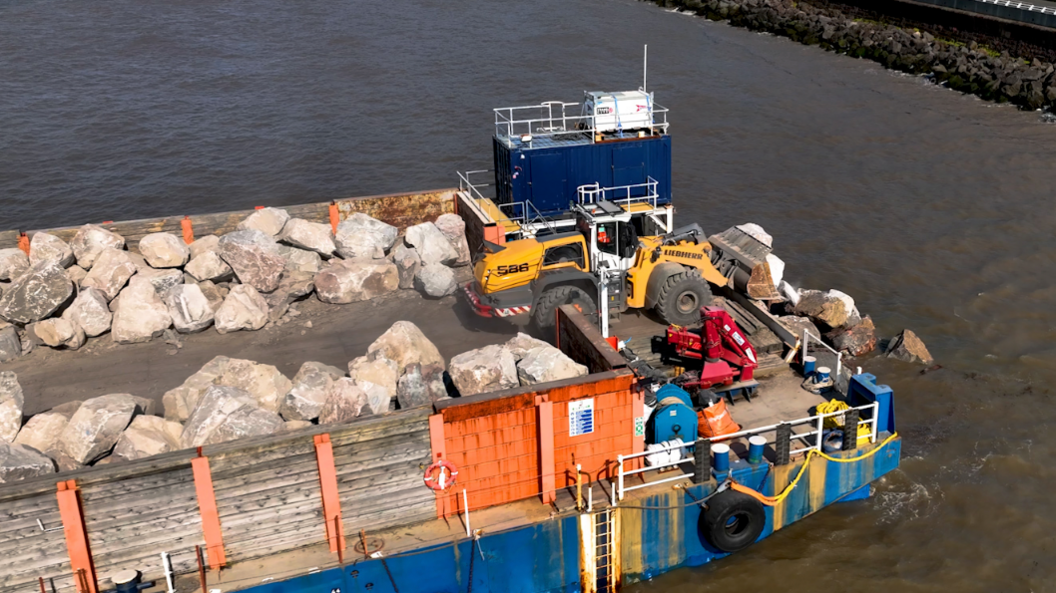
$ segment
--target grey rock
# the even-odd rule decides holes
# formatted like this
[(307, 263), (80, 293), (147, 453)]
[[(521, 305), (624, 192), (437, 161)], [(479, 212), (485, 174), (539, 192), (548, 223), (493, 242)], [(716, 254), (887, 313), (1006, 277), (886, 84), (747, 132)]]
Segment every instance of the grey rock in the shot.
[(254, 230), (262, 232), (273, 238), (277, 237), (283, 230), (286, 224), (290, 219), (289, 215), (285, 210), (269, 207), (256, 210), (238, 225), (238, 229), (243, 230)]
[(243, 330), (255, 331), (264, 327), (268, 321), (268, 303), (252, 285), (236, 285), (230, 290), (223, 303), (215, 312), (215, 323), (217, 331), (221, 334)]
[(220, 255), (231, 267), (242, 284), (249, 285), (262, 292), (271, 292), (276, 288), (287, 261), (280, 255), (278, 247), (271, 237), (258, 230), (240, 230), (225, 235), (219, 240)]
[(192, 333), (204, 330), (214, 322), (214, 312), (209, 302), (198, 285), (194, 284), (181, 284), (172, 288), (167, 294), (164, 300), (176, 330), (181, 333)]
[(284, 432), (292, 432), (305, 429), (314, 426), (313, 422), (301, 420), (291, 420), (289, 421), (285, 421), (284, 426)]
[(170, 291), (175, 287), (184, 283), (184, 274), (178, 269), (156, 269), (147, 267), (147, 269), (140, 269), (137, 275), (144, 278), (148, 279), (154, 287), (158, 295), (164, 300)]
[(14, 441), (22, 425), (24, 401), (23, 391), (14, 372), (6, 371), (0, 371), (0, 442), (9, 443)]
[(441, 231), (458, 253), (458, 259), (451, 265), (458, 266), (465, 266), (471, 264), (471, 255), (465, 233), (465, 223), (463, 219), (456, 214), (447, 213), (439, 216), (435, 222), (436, 227)]
[(319, 272), (315, 278), (315, 288), (319, 300), (328, 303), (343, 304), (368, 300), (393, 292), (399, 288), (399, 278), (395, 265), (386, 260), (341, 260), (332, 262), (330, 266)]
[(220, 237), (216, 235), (207, 235), (197, 239), (188, 246), (189, 254), (191, 260), (208, 252), (219, 252), (219, 241)]
[(280, 415), (288, 421), (293, 420), (311, 421), (318, 418), (333, 382), (343, 377), (345, 373), (341, 369), (318, 362), (304, 362), (292, 382), (293, 386), (286, 395), (280, 408)]
[(113, 450), (113, 455), (131, 461), (179, 449), (183, 427), (180, 423), (169, 421), (156, 416), (140, 415), (135, 417), (119, 438)]
[(79, 287), (89, 272), (77, 265), (72, 265), (66, 269), (66, 274), (67, 276), (75, 286)]
[(22, 346), (17, 331), (14, 326), (8, 325), (0, 321), (0, 363), (13, 361), (22, 355)]
[(348, 364), (349, 376), (366, 392), (372, 410), (376, 415), (387, 411), (391, 400), (396, 397), (400, 367), (393, 361), (380, 356), (376, 353), (356, 358)]
[(185, 425), (180, 440), (180, 448), (189, 448), (225, 442), (241, 438), (274, 434), (284, 429), (284, 421), (275, 413), (258, 407), (254, 399), (246, 392), (238, 388), (214, 385), (207, 389)]
[(107, 248), (113, 248), (122, 251), (125, 245), (124, 238), (97, 225), (87, 224), (80, 228), (71, 242), (70, 246), (77, 260), (78, 265), (85, 269), (90, 271), (99, 255)]
[(391, 259), (397, 268), (399, 280), (399, 288), (404, 289), (414, 288), (414, 278), (421, 266), (421, 261), (415, 250), (400, 242), (393, 250), (391, 255)]
[(293, 302), (310, 294), (314, 291), (314, 281), (315, 275), (310, 273), (297, 271), (287, 271), (275, 291), (263, 297), (269, 308), (269, 320), (274, 322), (284, 316)]
[(907, 328), (890, 341), (885, 351), (887, 357), (896, 359), (905, 362), (929, 365), (935, 361), (923, 342), (915, 333)]
[(285, 271), (287, 274), (293, 272), (303, 272), (313, 274), (317, 273), (324, 267), (322, 257), (316, 252), (280, 244), (278, 248), (280, 256), (285, 259)]
[(113, 300), (133, 275), (137, 273), (137, 268), (127, 252), (111, 248), (103, 248), (96, 256), (93, 266), (81, 283), (81, 288), (94, 288), (102, 292), (106, 297), (108, 301)]
[(112, 322), (111, 333), (114, 342), (124, 344), (147, 342), (159, 336), (172, 325), (172, 320), (166, 306), (155, 290), (153, 285), (146, 277), (134, 276), (129, 282), (128, 287), (122, 291)]
[(30, 252), (29, 257), (30, 265), (35, 265), (39, 263), (52, 263), (63, 268), (71, 267), (76, 260), (71, 246), (61, 239), (48, 233), (39, 232), (34, 234), (30, 242)]
[(54, 407), (47, 411), (49, 413), (53, 413), (62, 415), (68, 420), (72, 417), (81, 406), (83, 402), (79, 400), (73, 400)]
[(171, 268), (180, 267), (187, 263), (190, 257), (190, 251), (186, 243), (180, 238), (170, 233), (159, 232), (146, 235), (139, 242), (139, 252), (146, 260), (149, 265), (155, 268)]
[(348, 378), (339, 378), (332, 383), (328, 391), (327, 396), (319, 416), (319, 425), (326, 425), (346, 423), (358, 417), (372, 413), (367, 393), (354, 381)]
[(198, 281), (223, 281), (230, 280), (233, 276), (233, 270), (220, 256), (216, 251), (207, 251), (193, 258), (185, 267), (185, 271)]
[(108, 307), (106, 295), (100, 290), (93, 288), (83, 288), (79, 293), (69, 308), (64, 312), (63, 317), (67, 317), (81, 328), (88, 337), (96, 337), (110, 330), (113, 315)]
[(215, 312), (223, 303), (226, 293), (221, 291), (212, 281), (202, 281), (204, 282), (197, 283), (203, 294), (209, 302), (210, 306)]
[(60, 413), (47, 412), (33, 415), (21, 429), (13, 443), (31, 447), (40, 452), (47, 452), (55, 448), (59, 438), (69, 421), (69, 417)]
[(842, 326), (847, 322), (852, 311), (848, 310), (843, 299), (836, 295), (816, 290), (800, 290), (798, 303), (790, 311), (796, 315), (809, 317), (815, 322), (833, 328)]
[(862, 356), (874, 350), (877, 343), (877, 338), (874, 325), (870, 317), (866, 316), (857, 325), (838, 329), (826, 336), (836, 350), (848, 353), (852, 356)]
[(0, 484), (7, 484), (34, 477), (42, 476), (55, 473), (55, 466), (51, 459), (42, 453), (29, 447), (17, 444), (0, 443)]
[(7, 248), (5, 249), (0, 249), (0, 280), (13, 280), (27, 270), (31, 264), (28, 256), (18, 248)]
[(380, 357), (393, 361), (397, 364), (397, 368), (402, 369), (412, 364), (419, 364), (423, 367), (431, 365), (444, 366), (444, 360), (436, 347), (413, 322), (400, 320), (396, 322), (383, 334), (368, 347), (367, 354), (376, 357)]
[(132, 419), (137, 407), (135, 400), (128, 394), (110, 394), (86, 400), (72, 417), (59, 438), (59, 448), (76, 463), (86, 465), (109, 454), (121, 435)]
[(67, 348), (75, 351), (85, 344), (86, 337), (82, 328), (64, 315), (62, 318), (54, 318), (43, 320), (34, 324), (34, 333), (47, 345), (54, 348)]
[(296, 247), (317, 252), (328, 257), (332, 255), (335, 249), (334, 241), (331, 236), (331, 226), (324, 224), (311, 222), (302, 219), (292, 218), (285, 225), (279, 239), (284, 242)]
[(412, 364), (405, 368), (398, 382), (397, 391), (397, 399), (401, 409), (406, 409), (430, 405), (434, 402), (447, 397), (446, 387), (443, 380), (444, 369), (436, 365), (429, 366), (424, 369), (418, 364)]
[(414, 285), (417, 290), (424, 295), (435, 298), (440, 298), (454, 293), (458, 287), (453, 270), (441, 264), (434, 263), (423, 265), (416, 274), (414, 278)]
[(552, 345), (542, 340), (537, 339), (529, 335), (519, 331), (516, 336), (507, 341), (503, 346), (510, 351), (518, 362), (527, 356), (528, 352), (534, 349), (552, 347)]
[(0, 318), (9, 322), (23, 325), (45, 319), (70, 300), (73, 295), (73, 285), (61, 267), (49, 262), (41, 262), (33, 265), (9, 286), (0, 299)]
[(519, 386), (517, 363), (510, 351), (501, 346), (491, 345), (460, 354), (452, 358), (448, 366), (448, 374), (461, 395), (466, 396), (512, 388)]
[(819, 340), (823, 334), (810, 318), (794, 315), (785, 315), (778, 318), (781, 323), (795, 335), (798, 339), (802, 340), (804, 331), (805, 330)]
[(588, 375), (588, 368), (574, 361), (557, 348), (548, 345), (530, 350), (522, 360), (516, 364), (518, 377), (521, 385), (527, 386), (573, 378)]
[(293, 383), (274, 366), (243, 359), (228, 359), (224, 365), (222, 372), (214, 382), (218, 385), (238, 388), (249, 394), (260, 408), (277, 414), (285, 397), (291, 390)]
[(189, 377), (179, 386), (166, 392), (163, 396), (162, 403), (164, 410), (164, 417), (168, 420), (180, 422), (184, 422), (188, 419), (207, 389), (216, 384), (226, 368), (227, 364), (231, 359), (225, 356), (217, 356), (207, 363), (200, 369)]
[(398, 231), (396, 227), (377, 220), (363, 213), (354, 213), (345, 220), (339, 223), (334, 239), (338, 253), (343, 257), (349, 259), (365, 258), (370, 259), (377, 259), (383, 257), (386, 251), (390, 249), (397, 239)]
[(457, 250), (433, 222), (427, 222), (409, 227), (406, 231), (405, 241), (409, 246), (414, 247), (424, 265), (435, 263), (450, 265), (458, 260), (459, 254)]

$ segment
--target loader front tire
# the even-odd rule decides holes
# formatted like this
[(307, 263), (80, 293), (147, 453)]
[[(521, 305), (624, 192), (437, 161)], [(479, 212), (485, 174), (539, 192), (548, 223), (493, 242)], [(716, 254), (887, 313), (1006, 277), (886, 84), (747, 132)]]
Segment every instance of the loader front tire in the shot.
[(712, 294), (707, 281), (703, 279), (698, 270), (694, 269), (671, 275), (664, 283), (659, 290), (655, 310), (658, 315), (665, 323), (684, 326), (700, 322), (700, 308), (711, 304)]
[(532, 322), (541, 337), (547, 340), (555, 339), (556, 319), (556, 312), (559, 306), (566, 304), (571, 304), (584, 314), (591, 323), (597, 323), (597, 306), (587, 293), (578, 287), (565, 285), (553, 288), (545, 291), (539, 298), (531, 314)]

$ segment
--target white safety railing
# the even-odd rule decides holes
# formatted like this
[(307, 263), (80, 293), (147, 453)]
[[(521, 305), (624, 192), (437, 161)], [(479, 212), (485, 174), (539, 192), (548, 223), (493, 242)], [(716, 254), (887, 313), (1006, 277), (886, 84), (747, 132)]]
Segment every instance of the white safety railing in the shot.
[(582, 185), (577, 188), (578, 203), (582, 205), (596, 204), (600, 201), (608, 201), (620, 205), (628, 205), (636, 203), (649, 203), (654, 210), (657, 206), (658, 197), (658, 181), (651, 177), (647, 177), (647, 181), (642, 183), (610, 187), (602, 187), (597, 183)]
[[(495, 108), (495, 135), (510, 144), (515, 140), (530, 147), (535, 139), (566, 139), (578, 136), (586, 138), (592, 143), (596, 140), (595, 133), (596, 129), (594, 116), (584, 113), (583, 104), (557, 101), (549, 101), (535, 105)], [(650, 108), (651, 118), (650, 130), (666, 133), (669, 126), (667, 119), (668, 110), (660, 105), (652, 104)]]
[(1038, 12), (1044, 14), (1056, 14), (1056, 8), (1034, 5), (1028, 3), (1018, 2), (1007, 0), (977, 0), (984, 3), (1013, 8), (1015, 8), (1032, 12)]
[[(791, 434), (791, 441), (808, 441), (808, 446), (790, 450), (790, 455), (805, 453), (813, 449), (823, 451), (824, 419), (845, 415), (849, 410), (858, 410), (860, 415), (865, 411), (870, 411), (870, 418), (859, 419), (857, 426), (870, 425), (870, 443), (877, 442), (879, 402), (873, 403), (771, 425), (753, 428), (696, 441), (700, 443), (706, 440), (715, 443), (756, 436), (764, 436), (768, 445), (776, 445), (777, 439), (776, 433), (779, 426), (786, 424), (793, 428), (806, 425), (813, 427), (811, 431)], [(629, 460), (643, 457), (658, 452), (685, 448), (693, 443), (666, 445), (656, 450), (617, 457), (618, 470), (616, 488), (617, 499), (623, 500), (625, 492), (693, 477), (693, 472), (679, 474), (662, 480), (646, 481), (632, 486), (625, 486), (626, 477), (669, 468), (677, 467), (686, 462), (693, 462), (692, 458), (683, 458), (678, 461), (656, 466), (647, 466), (631, 470), (625, 470), (625, 463)], [(770, 439), (765, 436), (772, 433)]]
[(810, 334), (808, 330), (804, 329), (801, 345), (801, 364), (805, 366), (805, 361), (810, 345), (811, 340), (827, 349), (835, 355), (837, 360), (835, 372), (832, 378), (834, 382), (838, 381), (842, 368), (842, 352), (836, 350), (826, 344), (818, 337)]
[[(483, 194), (482, 189), (492, 187), (491, 183), (477, 181), (481, 175), (494, 175), (494, 170), (473, 170), (475, 171), (457, 172), (459, 179), (459, 190), (469, 196), (480, 207), (482, 212), (486, 212), (482, 204), (486, 200), (491, 200)], [(507, 222), (522, 224), (526, 221), (526, 210), (524, 202), (515, 202), (503, 204), (497, 204), (492, 201), (498, 211), (503, 216), (492, 222), (500, 223)], [(514, 214), (520, 211), (520, 215)]]

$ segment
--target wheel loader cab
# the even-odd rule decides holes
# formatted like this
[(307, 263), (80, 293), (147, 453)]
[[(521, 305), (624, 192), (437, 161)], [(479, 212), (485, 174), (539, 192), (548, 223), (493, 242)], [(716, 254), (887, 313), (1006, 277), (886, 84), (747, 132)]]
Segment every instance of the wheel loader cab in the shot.
[(589, 247), (591, 263), (594, 270), (604, 269), (624, 271), (633, 265), (637, 252), (640, 220), (635, 221), (629, 214), (619, 218), (608, 218), (604, 221), (596, 220), (592, 222), (582, 215), (577, 218), (577, 229), (583, 236)]

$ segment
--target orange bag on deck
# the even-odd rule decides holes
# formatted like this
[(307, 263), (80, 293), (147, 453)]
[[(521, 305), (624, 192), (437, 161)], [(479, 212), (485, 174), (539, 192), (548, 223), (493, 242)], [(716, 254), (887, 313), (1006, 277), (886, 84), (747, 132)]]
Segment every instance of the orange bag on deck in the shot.
[(698, 432), (700, 437), (715, 437), (740, 431), (741, 427), (733, 421), (726, 408), (725, 400), (720, 399), (718, 402), (711, 406), (704, 408), (697, 412), (698, 418)]

